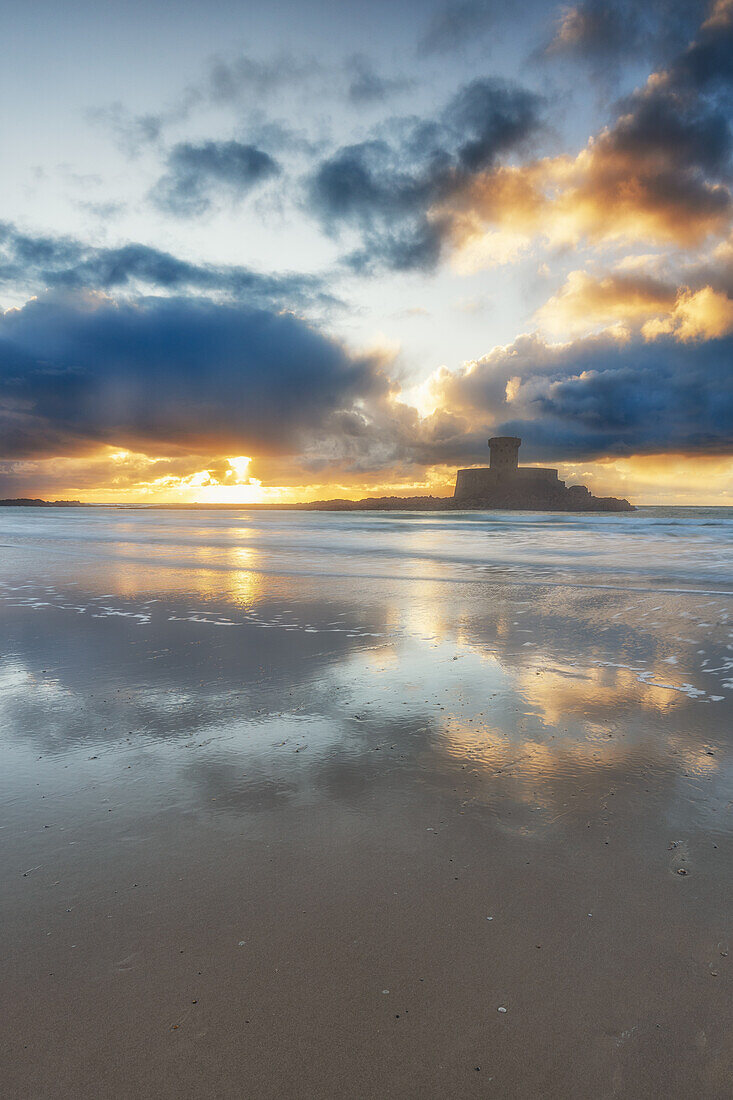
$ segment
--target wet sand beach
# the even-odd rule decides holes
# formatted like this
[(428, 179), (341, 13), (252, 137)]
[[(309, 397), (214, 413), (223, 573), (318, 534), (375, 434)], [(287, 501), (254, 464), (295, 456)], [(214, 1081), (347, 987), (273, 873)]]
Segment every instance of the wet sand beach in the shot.
[(732, 965), (733, 521), (724, 510), (643, 510), (628, 516), (389, 515), (163, 511), (7, 509), (0, 519), (0, 683), (3, 999), (0, 1081), (7, 1097), (281, 1097), (722, 1098), (733, 1094)]

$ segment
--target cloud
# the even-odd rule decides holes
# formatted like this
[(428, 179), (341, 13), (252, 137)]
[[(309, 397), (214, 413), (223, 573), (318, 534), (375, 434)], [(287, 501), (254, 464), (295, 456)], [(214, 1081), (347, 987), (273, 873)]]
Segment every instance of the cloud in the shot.
[(311, 181), (309, 199), (311, 207), (327, 230), (335, 232), (344, 226), (356, 227), (360, 232), (366, 247), (351, 257), (352, 265), (363, 268), (374, 262), (399, 270), (414, 268), (431, 268), (438, 263), (441, 244), (441, 228), (427, 219), (427, 212), (432, 196), (441, 186), (438, 166), (426, 164), (423, 169), (404, 165), (400, 153), (384, 141), (370, 141), (342, 148), (319, 166)]
[(91, 452), (69, 457), (55, 455), (50, 458), (0, 460), (0, 497), (42, 496), (57, 499), (77, 494), (86, 500), (100, 493), (108, 500), (129, 497), (131, 493), (143, 497), (150, 493), (158, 495), (173, 488), (179, 490), (195, 480), (198, 485), (205, 484), (207, 476), (217, 479), (219, 484), (231, 484), (236, 472), (226, 460), (208, 455), (187, 454), (159, 458), (103, 446)]
[(212, 61), (199, 91), (200, 98), (210, 103), (235, 103), (253, 96), (259, 99), (269, 96), (286, 87), (301, 86), (324, 73), (324, 66), (315, 59), (284, 52), (272, 58), (257, 58), (244, 52), (229, 60), (219, 57)]
[(86, 115), (88, 121), (109, 131), (117, 144), (127, 156), (136, 157), (145, 146), (157, 143), (162, 137), (164, 129), (168, 126), (184, 120), (188, 115), (192, 105), (187, 96), (176, 106), (158, 113), (149, 112), (142, 114), (135, 114), (127, 110), (121, 102), (117, 101), (109, 104), (88, 109)]
[(591, 459), (605, 456), (670, 453), (733, 454), (733, 376), (730, 370), (733, 340), (729, 337), (703, 342), (682, 343), (668, 335), (649, 341), (640, 337), (622, 340), (607, 333), (586, 337), (567, 344), (549, 344), (537, 336), (524, 336), (455, 372), (439, 371), (433, 379), (433, 399), (471, 425), (496, 433), (522, 436), (529, 461), (546, 460)]
[(624, 5), (631, 10), (623, 11), (620, 3), (610, 3), (605, 0), (585, 0), (585, 2), (562, 9), (553, 38), (547, 48), (547, 54), (577, 54), (583, 58), (613, 55), (617, 55), (632, 36), (638, 25), (638, 17), (634, 5)]
[(362, 53), (354, 54), (338, 65), (327, 65), (315, 58), (294, 55), (284, 52), (274, 57), (259, 59), (244, 53), (230, 59), (218, 58), (212, 61), (202, 82), (187, 91), (192, 105), (199, 103), (218, 105), (225, 104), (249, 106), (252, 100), (259, 102), (284, 90), (297, 89), (302, 94), (314, 86), (321, 92), (331, 90), (339, 93), (345, 82), (347, 98), (354, 104), (360, 105), (382, 101), (411, 87), (413, 82), (401, 76), (386, 77), (378, 73), (369, 57)]
[(647, 338), (652, 339), (667, 333), (672, 333), (679, 341), (704, 340), (715, 340), (733, 333), (733, 301), (728, 295), (715, 291), (709, 286), (696, 291), (685, 289), (678, 296), (668, 315), (661, 318), (654, 318), (646, 322), (642, 331)]
[(385, 393), (382, 363), (376, 355), (357, 356), (295, 316), (199, 299), (142, 299), (135, 303), (118, 303), (98, 295), (39, 298), (0, 317), (0, 448), (3, 456), (13, 458), (76, 453), (106, 444), (148, 454), (169, 455), (177, 449), (212, 455), (294, 453), (311, 437), (334, 425), (334, 432), (344, 431), (344, 417), (358, 418), (356, 403)]
[(443, 54), (458, 50), (469, 42), (484, 34), (494, 24), (495, 16), (494, 5), (486, 0), (458, 0), (445, 4), (434, 13), (418, 44), (418, 53), (424, 55)]
[[(653, 339), (663, 334), (674, 334), (678, 340), (714, 340), (733, 332), (733, 297), (724, 290), (707, 285), (680, 285), (670, 280), (632, 270), (620, 270), (600, 275), (577, 270), (570, 273), (560, 290), (537, 311), (535, 318), (543, 331), (562, 337), (589, 333), (597, 329), (617, 325), (641, 332), (646, 339)], [(691, 283), (699, 282), (704, 268), (688, 270)]]
[(237, 265), (196, 264), (139, 243), (132, 243), (115, 248), (92, 246), (74, 239), (25, 234), (9, 223), (0, 223), (0, 284), (37, 293), (48, 288), (78, 290), (152, 290), (179, 294), (191, 292), (230, 296), (254, 305), (275, 304), (280, 308), (332, 303), (336, 300), (325, 291), (321, 280), (314, 276), (290, 274), (268, 275)]
[(108, 222), (125, 212), (126, 208), (126, 204), (118, 201), (104, 201), (98, 202), (81, 200), (76, 202), (78, 209), (82, 210), (103, 221)]
[(484, 79), (465, 85), (444, 108), (437, 121), (414, 118), (395, 119), (369, 140), (342, 148), (321, 162), (311, 177), (308, 196), (310, 208), (329, 232), (338, 233), (343, 227), (358, 231), (363, 245), (349, 258), (353, 266), (363, 269), (382, 265), (396, 270), (429, 269), (437, 265), (446, 233), (446, 224), (440, 216), (431, 216), (431, 209), (467, 185), (474, 174), (486, 170), (499, 156), (522, 147), (539, 128), (540, 97), (503, 81)]
[[(730, 334), (709, 340), (699, 333), (694, 339), (679, 330), (647, 338), (640, 332), (622, 339), (609, 332), (587, 336), (562, 344), (550, 343), (538, 335), (523, 336), (456, 370), (438, 369), (426, 387), (435, 411), (422, 417), (415, 408), (401, 402), (394, 389), (328, 423), (328, 433), (316, 433), (291, 466), (302, 483), (382, 476), (393, 484), (401, 477), (412, 480), (428, 471), (487, 462), (486, 438), (494, 434), (511, 434), (523, 437), (525, 461), (569, 462), (649, 455), (733, 455), (733, 377), (729, 366), (733, 343)], [(265, 476), (266, 461), (258, 466), (257, 477)]]
[(682, 49), (695, 33), (708, 5), (706, 0), (647, 0), (643, 5), (631, 0), (581, 0), (580, 3), (561, 7), (553, 29), (553, 36), (544, 49), (545, 56), (566, 59), (571, 57), (586, 63), (596, 74), (609, 77), (618, 66), (643, 59), (659, 63), (672, 52)]
[(714, 26), (706, 22), (696, 38), (667, 68), (651, 75), (645, 85), (619, 102), (615, 122), (595, 136), (577, 156), (557, 156), (516, 166), (497, 166), (468, 178), (463, 187), (437, 203), (430, 215), (448, 226), (454, 247), (473, 255), (473, 266), (514, 255), (538, 236), (553, 244), (576, 245), (585, 240), (598, 244), (642, 241), (684, 247), (700, 246), (708, 236), (727, 234), (732, 217), (730, 97), (733, 87), (733, 9), (720, 9)]
[(296, 57), (286, 53), (269, 58), (256, 58), (244, 52), (230, 58), (215, 57), (209, 63), (201, 80), (187, 84), (174, 102), (156, 112), (133, 113), (119, 101), (87, 110), (88, 120), (109, 130), (120, 147), (128, 156), (137, 156), (144, 147), (161, 141), (167, 128), (184, 123), (196, 109), (209, 106), (247, 106), (253, 101), (259, 104), (287, 88), (306, 86), (313, 80), (322, 76), (325, 70), (316, 60)]
[[(428, 471), (485, 462), (489, 434), (522, 435), (526, 460), (563, 462), (649, 454), (733, 455), (732, 315), (715, 331), (710, 294), (680, 299), (671, 331), (644, 332), (622, 339), (608, 332), (554, 345), (538, 336), (524, 336), (455, 371), (438, 370), (429, 383), (435, 412), (425, 416), (400, 400), (399, 388), (388, 377), (390, 361), (378, 353), (359, 355), (292, 315), (199, 299), (143, 299), (127, 304), (90, 294), (42, 297), (0, 318), (0, 452), (6, 477), (16, 484), (38, 484), (38, 464), (53, 458), (110, 469), (109, 484), (122, 493), (138, 481), (158, 492), (194, 485), (242, 483), (233, 455), (254, 456), (248, 476), (283, 485), (420, 484)], [(73, 484), (86, 477), (79, 466)]]
[(733, 41), (733, 4), (728, 0), (715, 0), (710, 15), (703, 24), (697, 37), (669, 68), (669, 80), (672, 85), (683, 86), (686, 82), (700, 90), (721, 83), (728, 84), (733, 77), (733, 60), (731, 56), (731, 45)]
[(384, 77), (375, 71), (369, 59), (360, 53), (347, 60), (344, 68), (348, 80), (347, 97), (352, 104), (362, 106), (383, 102), (393, 96), (410, 88), (414, 82), (402, 77)]
[[(187, 84), (175, 101), (157, 111), (138, 113), (130, 111), (119, 101), (89, 109), (86, 114), (89, 121), (106, 129), (126, 155), (136, 158), (145, 147), (161, 143), (167, 130), (185, 123), (198, 109), (232, 108), (240, 120), (262, 113), (264, 106), (297, 92), (300, 108), (304, 97), (317, 93), (321, 97), (345, 98), (354, 106), (366, 106), (382, 102), (413, 87), (415, 81), (401, 76), (384, 76), (376, 71), (372, 62), (366, 55), (358, 52), (337, 65), (327, 65), (316, 59), (283, 52), (273, 57), (258, 58), (244, 52), (232, 57), (215, 57), (210, 61), (200, 79)], [(301, 147), (307, 140), (288, 126), (296, 149)], [(280, 139), (285, 133), (285, 127), (280, 126)]]
[(535, 319), (545, 331), (566, 336), (616, 324), (641, 324), (652, 317), (671, 311), (678, 295), (676, 287), (663, 280), (646, 274), (618, 272), (595, 276), (581, 270), (571, 271), (561, 289), (536, 312)]
[(279, 174), (281, 168), (270, 155), (255, 146), (234, 141), (220, 142), (209, 141), (200, 144), (180, 143), (174, 146), (167, 157), (167, 170), (151, 191), (151, 199), (159, 209), (179, 217), (199, 216), (209, 211), (216, 200), (223, 195), (233, 201), (239, 200), (257, 185)]
[[(46, 295), (0, 316), (0, 453), (6, 477), (38, 479), (38, 468), (23, 466), (57, 457), (68, 461), (109, 463), (109, 449), (130, 452), (136, 457), (114, 458), (114, 482), (124, 490), (139, 472), (142, 481), (189, 476), (204, 469), (217, 479), (232, 455), (253, 455), (258, 477), (280, 477), (282, 483), (306, 484), (334, 480), (364, 483), (388, 475), (396, 482), (414, 482), (416, 468), (479, 454), (480, 440), (467, 433), (465, 420), (444, 411), (422, 420), (415, 409), (399, 400), (399, 388), (388, 378), (389, 357), (383, 353), (356, 354), (293, 315), (200, 299), (154, 298), (120, 303), (98, 293)], [(163, 461), (180, 464), (166, 469)]]

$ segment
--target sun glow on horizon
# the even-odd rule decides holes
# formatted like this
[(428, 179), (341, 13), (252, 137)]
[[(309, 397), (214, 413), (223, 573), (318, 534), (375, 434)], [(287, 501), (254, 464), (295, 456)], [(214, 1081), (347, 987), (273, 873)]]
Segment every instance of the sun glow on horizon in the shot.
[[(312, 471), (278, 462), (271, 469), (267, 460), (242, 455), (225, 458), (161, 457), (108, 446), (91, 455), (66, 458), (27, 460), (16, 464), (20, 490), (6, 495), (78, 501), (91, 504), (209, 505), (290, 504), (332, 499), (357, 500), (373, 497), (447, 497), (453, 494), (457, 467), (447, 464), (419, 470), (409, 467), (396, 467), (366, 475), (339, 468), (320, 481), (308, 476)], [(548, 460), (540, 464), (557, 466), (560, 478), (571, 484), (586, 484), (596, 495), (625, 497), (638, 506), (733, 506), (733, 458), (725, 455), (690, 455), (681, 453), (622, 457), (608, 456), (585, 461)]]
[(226, 459), (227, 470), (222, 478), (218, 478), (211, 470), (200, 471), (184, 480), (183, 484), (191, 494), (191, 501), (197, 503), (228, 504), (247, 504), (262, 503), (271, 499), (272, 492), (262, 488), (262, 481), (250, 476), (249, 471), (252, 461), (251, 456), (235, 456)]

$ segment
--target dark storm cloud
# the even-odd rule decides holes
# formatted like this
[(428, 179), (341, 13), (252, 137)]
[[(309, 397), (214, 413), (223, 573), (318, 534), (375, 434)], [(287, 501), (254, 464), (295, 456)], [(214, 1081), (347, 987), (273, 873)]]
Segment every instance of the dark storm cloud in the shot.
[(648, 60), (658, 64), (685, 46), (694, 35), (708, 6), (707, 0), (647, 0), (642, 4), (635, 0), (583, 0), (579, 3), (560, 8), (553, 35), (544, 52), (549, 57), (575, 58), (590, 65), (593, 70), (606, 76), (619, 65)]
[(131, 305), (92, 296), (38, 299), (0, 317), (0, 448), (4, 458), (77, 453), (95, 444), (108, 444), (153, 454), (169, 454), (177, 448), (213, 454), (286, 453), (297, 450), (305, 437), (325, 429), (330, 419), (360, 401), (383, 393), (385, 385), (377, 358), (351, 356), (342, 346), (294, 316), (194, 299), (142, 299)]
[[(733, 47), (730, 6), (712, 4), (707, 0), (648, 0), (643, 5), (631, 0), (584, 0), (579, 4), (562, 9), (554, 37), (545, 50), (547, 55), (573, 56), (591, 63), (611, 63), (650, 59), (662, 65), (668, 91), (680, 92), (694, 88), (701, 91), (716, 84), (729, 84), (733, 78)], [(705, 21), (705, 16), (712, 8), (713, 14)]]
[(620, 164), (627, 164), (627, 186), (632, 186), (636, 178), (641, 205), (669, 212), (671, 218), (701, 219), (702, 224), (731, 210), (731, 154), (732, 148), (730, 97), (733, 90), (733, 19), (726, 14), (715, 26), (703, 24), (695, 40), (664, 70), (654, 75), (645, 86), (618, 102), (618, 120), (597, 142), (595, 157), (602, 172), (604, 161), (612, 170)]
[(549, 344), (537, 336), (525, 336), (457, 372), (440, 371), (433, 381), (437, 412), (422, 419), (413, 407), (381, 398), (355, 410), (344, 410), (328, 422), (328, 434), (317, 433), (299, 455), (301, 476), (386, 475), (392, 478), (426, 467), (486, 463), (486, 439), (496, 433), (522, 436), (527, 461), (562, 461), (645, 454), (733, 454), (733, 374), (730, 369), (733, 338), (684, 342), (668, 337), (646, 342), (640, 337), (622, 342), (603, 334), (563, 345)]
[(564, 345), (547, 344), (537, 337), (521, 337), (512, 346), (498, 349), (463, 372), (442, 377), (441, 398), (445, 406), (499, 434), (517, 434), (525, 440), (529, 460), (580, 458), (651, 453), (733, 453), (733, 373), (730, 369), (733, 338), (684, 343), (671, 339), (621, 341), (601, 334)]
[(0, 319), (0, 456), (6, 460), (83, 455), (104, 444), (154, 456), (207, 456), (186, 460), (185, 471), (208, 468), (211, 477), (226, 482), (226, 469), (216, 460), (236, 453), (264, 457), (266, 466), (283, 461), (297, 482), (314, 477), (394, 475), (429, 466), (484, 462), (488, 434), (522, 435), (528, 461), (582, 459), (650, 453), (733, 454), (733, 340), (615, 339), (606, 334), (559, 345), (526, 336), (457, 372), (440, 371), (433, 382), (438, 410), (427, 418), (397, 399), (379, 356), (358, 356), (292, 315), (189, 299), (144, 299), (121, 305), (94, 295), (38, 299)]
[(619, 138), (635, 140), (638, 149), (651, 140), (666, 153), (678, 148), (680, 159), (712, 172), (729, 167), (731, 146), (730, 111), (733, 88), (733, 6), (728, 5), (716, 20), (709, 20), (702, 25), (693, 41), (661, 72), (642, 89), (620, 102)]
[(615, 120), (596, 134), (574, 159), (564, 156), (523, 163), (515, 171), (502, 173), (500, 166), (470, 179), (442, 204), (441, 213), (451, 221), (451, 242), (460, 245), (482, 236), (489, 226), (506, 223), (513, 232), (526, 233), (527, 237), (560, 234), (573, 243), (583, 240), (670, 243), (688, 248), (729, 233), (733, 214), (733, 135), (731, 131), (733, 79), (733, 5), (717, 4), (716, 13), (699, 28), (697, 37), (664, 68), (652, 74), (642, 86), (616, 103)]
[(729, 111), (714, 97), (709, 97), (671, 75), (666, 74), (618, 103), (619, 115), (613, 127), (602, 132), (589, 150), (584, 178), (579, 191), (596, 205), (601, 228), (604, 217), (610, 226), (616, 211), (620, 219), (638, 216), (652, 220), (664, 235), (683, 242), (701, 239), (711, 231), (719, 231), (727, 225), (733, 208), (731, 193), (731, 151), (733, 147)]
[(56, 238), (24, 234), (8, 223), (0, 223), (0, 284), (25, 289), (32, 293), (48, 288), (89, 289), (105, 291), (146, 288), (176, 293), (197, 292), (228, 295), (257, 305), (273, 303), (292, 307), (333, 301), (316, 277), (295, 275), (264, 275), (239, 266), (194, 264), (143, 244), (133, 243), (116, 248), (94, 247), (70, 238)]
[(695, 96), (685, 103), (673, 89), (652, 87), (621, 102), (621, 116), (610, 135), (609, 144), (612, 150), (638, 160), (653, 156), (662, 157), (666, 164), (677, 165), (679, 170), (688, 167), (701, 170), (708, 177), (725, 175), (730, 165), (731, 139), (729, 120), (724, 112)]
[(269, 154), (254, 146), (235, 141), (219, 142), (210, 141), (199, 144), (181, 143), (174, 146), (167, 157), (167, 170), (151, 191), (151, 199), (159, 209), (180, 217), (201, 215), (207, 212), (222, 195), (234, 200), (239, 200), (257, 185), (280, 173), (279, 165)]
[(414, 118), (395, 119), (371, 140), (343, 147), (320, 164), (310, 180), (309, 199), (311, 208), (329, 232), (338, 232), (343, 226), (359, 230), (365, 246), (351, 257), (352, 265), (362, 268), (380, 264), (399, 270), (434, 267), (439, 258), (446, 226), (429, 214), (431, 206), (464, 186), (472, 174), (489, 168), (499, 155), (521, 147), (539, 127), (540, 97), (503, 81), (484, 79), (467, 84), (451, 99), (437, 121)]
[(686, 83), (699, 90), (730, 92), (730, 86), (733, 79), (733, 5), (720, 6), (719, 14), (712, 17), (703, 25), (695, 39), (670, 68), (670, 79), (673, 84), (682, 88)]
[(521, 88), (496, 80), (484, 79), (474, 81), (460, 89), (449, 103), (443, 114), (443, 122), (458, 136), (457, 155), (459, 166), (470, 171), (482, 170), (490, 165), (496, 156), (520, 146), (539, 126), (538, 114), (541, 101), (537, 95)]

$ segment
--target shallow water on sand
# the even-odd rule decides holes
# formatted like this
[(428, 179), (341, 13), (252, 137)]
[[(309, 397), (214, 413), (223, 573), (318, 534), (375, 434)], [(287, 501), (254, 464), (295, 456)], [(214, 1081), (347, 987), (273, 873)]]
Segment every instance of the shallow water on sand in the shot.
[(643, 510), (629, 515), (447, 514), (341, 514), (100, 509), (0, 511), (0, 706), (5, 1014), (0, 1071), (12, 1096), (395, 1096), (724, 1096), (730, 1081), (732, 755), (730, 737), (733, 688), (733, 523), (725, 509)]

